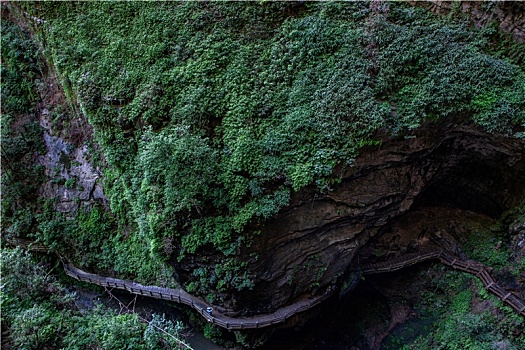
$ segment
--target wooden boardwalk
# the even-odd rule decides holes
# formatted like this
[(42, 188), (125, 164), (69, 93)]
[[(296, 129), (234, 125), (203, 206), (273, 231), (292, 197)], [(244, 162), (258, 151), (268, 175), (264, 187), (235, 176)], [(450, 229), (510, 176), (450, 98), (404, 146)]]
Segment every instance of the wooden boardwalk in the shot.
[[(164, 288), (156, 286), (148, 286), (132, 281), (100, 276), (82, 270), (64, 261), (64, 270), (67, 275), (80, 281), (92, 283), (104, 287), (121, 289), (134, 294), (171, 301), (187, 305), (193, 308), (209, 322), (216, 325), (229, 330), (252, 329), (267, 327), (284, 322), (291, 317), (314, 307), (333, 294), (334, 290), (329, 288), (322, 294), (317, 296), (305, 295), (300, 297), (293, 303), (279, 309), (272, 313), (243, 317), (230, 317), (220, 312), (218, 308), (188, 293), (180, 288)], [(485, 267), (481, 263), (469, 260), (462, 260), (440, 248), (431, 246), (416, 253), (408, 254), (398, 258), (374, 264), (363, 264), (359, 267), (364, 275), (392, 272), (430, 259), (439, 259), (442, 263), (455, 269), (469, 273), (479, 278), (487, 290), (509, 305), (521, 315), (525, 317), (525, 302), (521, 298), (498, 285)], [(16, 244), (37, 251), (48, 251), (44, 245), (23, 240), (18, 240)], [(214, 308), (211, 314), (206, 311), (210, 307)]]
[(462, 261), (456, 257), (444, 251), (439, 257), (441, 262), (451, 267), (474, 275), (480, 279), (484, 285), (486, 289), (496, 295), (501, 300), (506, 303), (523, 316), (525, 316), (525, 301), (513, 293), (506, 290), (497, 284), (497, 283), (492, 277), (487, 269), (483, 264), (473, 261)]
[(364, 264), (360, 265), (361, 271), (365, 274), (373, 274), (391, 272), (402, 269), (409, 266), (417, 264), (423, 261), (432, 259), (439, 258), (444, 250), (432, 247), (428, 248), (420, 251), (421, 252), (407, 254), (395, 259), (393, 259), (383, 262), (372, 264)]

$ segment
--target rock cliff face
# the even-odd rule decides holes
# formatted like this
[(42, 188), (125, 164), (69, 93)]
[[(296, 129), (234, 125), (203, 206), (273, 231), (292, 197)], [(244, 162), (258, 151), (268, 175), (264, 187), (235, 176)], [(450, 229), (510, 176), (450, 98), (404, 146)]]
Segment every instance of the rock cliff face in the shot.
[(344, 272), (348, 270), (360, 248), (379, 232), (405, 213), (416, 208), (438, 205), (454, 207), (494, 218), (515, 205), (523, 198), (525, 187), (525, 141), (488, 134), (469, 127), (443, 127), (428, 125), (409, 137), (384, 141), (380, 148), (363, 151), (355, 166), (347, 171), (342, 182), (320, 198), (311, 191), (303, 191), (294, 197), (290, 206), (264, 227), (248, 253), (256, 252), (259, 259), (250, 266), (257, 277), (254, 290), (232, 302), (231, 308), (263, 312), (278, 308), (304, 292), (321, 292), (330, 285), (336, 285)]
[(426, 7), (434, 13), (446, 15), (453, 11), (458, 10), (467, 15), (472, 22), (477, 27), (484, 27), (494, 23), (498, 24), (499, 29), (512, 35), (514, 40), (521, 43), (525, 43), (525, 3), (518, 1), (502, 1), (492, 2), (470, 1), (463, 1), (459, 2), (435, 0), (430, 0), (426, 2), (421, 2), (411, 1), (414, 5)]
[[(257, 228), (261, 233), (243, 253), (243, 260), (249, 262), (249, 268), (255, 277), (253, 290), (240, 293), (227, 300), (224, 306), (234, 311), (252, 313), (270, 312), (289, 303), (301, 293), (322, 293), (327, 287), (340, 286), (342, 277), (348, 270), (360, 249), (373, 237), (403, 214), (415, 208), (443, 204), (478, 213), (495, 218), (523, 198), (525, 187), (525, 141), (481, 132), (473, 127), (426, 125), (407, 137), (392, 139), (385, 137), (381, 148), (364, 150), (354, 166), (346, 170), (342, 182), (320, 196), (314, 188), (301, 191), (292, 198), (290, 205), (269, 222)], [(81, 205), (89, 205), (96, 201), (106, 202), (101, 183), (101, 172), (93, 163), (85, 140), (69, 139), (56, 130), (53, 119), (57, 116), (42, 106), (56, 104), (56, 84), (49, 80), (49, 96), (41, 96), (44, 102), (40, 109), (40, 123), (43, 128), (47, 153), (37, 161), (45, 167), (48, 178), (61, 180), (47, 182), (41, 189), (43, 197), (58, 199), (56, 211), (73, 214)], [(519, 3), (502, 3), (486, 4), (471, 2), (454, 3), (441, 1), (431, 1), (417, 6), (428, 6), (432, 12), (446, 14), (457, 9), (468, 14), (476, 26), (485, 26), (496, 20), (502, 30), (511, 33), (518, 42), (524, 42), (525, 7)], [(80, 125), (80, 134), (90, 134), (84, 127), (89, 128), (87, 122)], [(525, 246), (521, 237), (514, 242), (518, 247)], [(180, 267), (188, 272), (194, 267), (189, 265)], [(516, 232), (523, 236), (523, 230), (516, 226)], [(67, 134), (75, 134), (70, 126)]]
[[(254, 314), (271, 312), (290, 303), (298, 296), (305, 293), (321, 294), (328, 288), (342, 288), (343, 280), (363, 247), (375, 236), (412, 209), (437, 205), (445, 205), (495, 218), (518, 203), (525, 196), (525, 141), (482, 132), (473, 127), (429, 124), (415, 131), (412, 135), (393, 139), (385, 136), (380, 147), (364, 149), (353, 167), (346, 169), (341, 183), (322, 195), (312, 188), (301, 191), (292, 198), (290, 205), (275, 218), (258, 229), (262, 232), (242, 254), (255, 278), (255, 289), (230, 296), (223, 305), (234, 314)], [(47, 153), (39, 158), (38, 162), (45, 166), (48, 178), (65, 180), (61, 182), (53, 181), (45, 183), (41, 190), (44, 197), (57, 199), (56, 211), (73, 214), (79, 207), (99, 201), (106, 203), (101, 182), (101, 171), (92, 163), (92, 155), (84, 140), (74, 140), (63, 135), (53, 124), (51, 112), (42, 107), (40, 111), (40, 123), (43, 129)], [(522, 222), (516, 222), (515, 246), (525, 249)], [(183, 270), (191, 271), (192, 266), (179, 266)]]
[(47, 129), (44, 133), (44, 138), (47, 150), (47, 153), (39, 158), (39, 163), (45, 166), (47, 175), (51, 178), (56, 177), (63, 179), (66, 183), (46, 182), (41, 189), (42, 193), (45, 198), (53, 198), (57, 200), (56, 210), (65, 213), (74, 213), (82, 203), (87, 204), (96, 200), (107, 201), (103, 193), (100, 170), (95, 168), (91, 162), (91, 155), (86, 145), (80, 147), (76, 147), (63, 139), (49, 134)]
[(73, 215), (82, 206), (91, 206), (96, 200), (107, 205), (107, 200), (104, 195), (102, 184), (102, 171), (93, 162), (93, 147), (97, 147), (92, 138), (92, 129), (83, 116), (74, 114), (67, 105), (63, 90), (59, 86), (56, 78), (51, 70), (42, 80), (41, 101), (38, 107), (39, 123), (43, 131), (43, 137), (46, 148), (46, 153), (38, 157), (37, 162), (45, 168), (45, 173), (51, 181), (45, 182), (40, 189), (41, 197), (55, 200), (55, 209), (59, 212)]

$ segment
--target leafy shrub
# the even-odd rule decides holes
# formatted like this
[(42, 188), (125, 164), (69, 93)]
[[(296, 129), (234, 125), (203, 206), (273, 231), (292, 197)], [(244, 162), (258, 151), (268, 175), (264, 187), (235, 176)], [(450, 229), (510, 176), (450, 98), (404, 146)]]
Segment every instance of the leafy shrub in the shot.
[[(431, 284), (432, 291), (425, 293), (424, 301), (419, 305), (421, 314), (424, 319), (422, 322), (431, 322), (430, 331), (408, 342), (404, 342), (404, 349), (419, 349), (423, 348), (442, 349), (492, 349), (496, 348), (521, 349), (525, 343), (525, 336), (518, 331), (524, 323), (523, 318), (487, 291), (478, 279), (466, 273), (451, 271), (445, 273), (441, 270)], [(481, 312), (472, 312), (473, 295), (479, 295), (484, 299), (488, 299), (493, 306), (500, 311), (492, 312), (492, 308)]]
[(468, 253), (469, 257), (497, 270), (500, 270), (507, 267), (511, 254), (508, 244), (502, 234), (502, 231), (496, 227), (482, 231), (473, 232), (470, 236), (465, 244), (465, 249)]
[(2, 154), (2, 174), (1, 178), (2, 196), (2, 205), (1, 210), (3, 221), (3, 226), (8, 236), (27, 236), (34, 226), (35, 205), (38, 197), (37, 188), (45, 179), (43, 167), (34, 165), (35, 156), (44, 152), (44, 145), (42, 137), (42, 130), (34, 115), (36, 100), (36, 80), (40, 77), (43, 67), (36, 45), (21, 28), (9, 20), (2, 18), (1, 38), (2, 42), (1, 49), (1, 111), (2, 115), (1, 126), (0, 146)]
[(523, 126), (525, 119), (524, 91), (525, 78), (521, 69), (505, 61), (495, 58), (483, 53), (471, 34), (464, 26), (421, 23), (408, 27), (404, 24), (382, 23), (376, 35), (381, 49), (378, 59), (381, 68), (377, 78), (378, 93), (396, 104), (396, 116), (391, 127), (395, 130), (418, 127), (422, 121), (443, 118), (464, 120), (470, 118), (489, 131), (511, 134), (513, 126)]
[(30, 39), (28, 33), (24, 31), (14, 23), (8, 20), (2, 18), (1, 39), (2, 44), (1, 48), (2, 63), (1, 68), (2, 82), (1, 86), (2, 114), (13, 115), (28, 113), (34, 109), (35, 95), (35, 90), (34, 81), (38, 75), (40, 76), (43, 69), (43, 65), (34, 42)]
[(44, 346), (49, 346), (56, 347), (60, 342), (57, 336), (60, 332), (61, 314), (55, 310), (50, 310), (50, 306), (39, 305), (37, 304), (27, 309), (23, 309), (15, 314), (12, 320), (10, 329), (13, 342), (17, 349), (26, 350), (38, 349)]
[[(6, 296), (14, 297), (17, 299), (4, 299), (2, 304), (4, 308), (9, 305), (4, 302), (14, 302), (13, 308), (18, 305), (30, 305), (34, 302), (42, 301), (46, 295), (46, 291), (55, 291), (60, 290), (59, 286), (55, 283), (52, 277), (48, 275), (43, 265), (37, 264), (33, 261), (29, 253), (23, 251), (19, 248), (11, 250), (9, 249), (3, 249), (0, 256), (2, 264), (2, 269), (4, 273), (2, 275), (2, 287), (1, 292)], [(9, 270), (5, 269), (9, 266)]]

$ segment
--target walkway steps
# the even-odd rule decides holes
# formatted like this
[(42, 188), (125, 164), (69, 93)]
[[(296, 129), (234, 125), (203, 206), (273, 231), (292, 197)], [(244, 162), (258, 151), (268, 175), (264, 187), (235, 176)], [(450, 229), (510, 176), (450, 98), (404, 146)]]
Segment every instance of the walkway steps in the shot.
[(407, 266), (416, 264), (425, 260), (438, 258), (444, 264), (458, 270), (469, 273), (479, 278), (482, 282), (487, 290), (493, 293), (501, 300), (510, 306), (521, 315), (525, 317), (525, 301), (511, 292), (509, 292), (497, 284), (485, 266), (478, 262), (470, 260), (464, 260), (447, 252), (442, 249), (436, 247), (432, 247), (417, 253), (408, 254), (399, 258), (384, 262), (373, 264), (364, 264), (361, 266), (363, 274), (373, 274), (389, 272), (399, 270)]

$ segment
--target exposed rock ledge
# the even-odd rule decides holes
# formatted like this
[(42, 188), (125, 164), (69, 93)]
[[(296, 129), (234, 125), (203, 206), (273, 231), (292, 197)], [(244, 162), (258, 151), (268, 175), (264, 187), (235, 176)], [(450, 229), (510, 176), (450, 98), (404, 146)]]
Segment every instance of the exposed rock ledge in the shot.
[(255, 252), (260, 257), (249, 266), (257, 277), (254, 290), (236, 295), (225, 303), (225, 307), (236, 311), (249, 310), (253, 314), (270, 312), (291, 302), (296, 296), (309, 291), (313, 293), (332, 284), (340, 284), (341, 276), (348, 270), (359, 249), (382, 228), (404, 213), (415, 207), (439, 204), (452, 206), (497, 218), (503, 211), (516, 205), (523, 196), (525, 188), (525, 141), (484, 133), (472, 127), (440, 127), (428, 124), (409, 137), (384, 141), (379, 149), (364, 150), (354, 166), (346, 172), (341, 183), (335, 186), (332, 191), (321, 197), (312, 189), (303, 191), (292, 198), (291, 205), (261, 229), (261, 233), (245, 256)]

